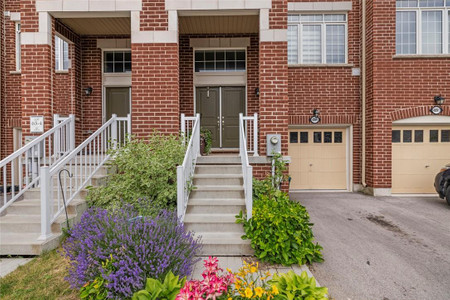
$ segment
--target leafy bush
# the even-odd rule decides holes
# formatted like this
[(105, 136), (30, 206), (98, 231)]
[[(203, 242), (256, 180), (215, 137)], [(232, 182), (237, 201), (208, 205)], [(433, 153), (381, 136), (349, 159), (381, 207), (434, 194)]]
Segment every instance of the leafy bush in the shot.
[[(190, 275), (197, 260), (196, 257), (201, 247), (198, 239), (194, 239), (193, 234), (185, 231), (183, 224), (179, 222), (175, 212), (162, 210), (155, 218), (143, 217), (138, 217), (135, 209), (131, 207), (127, 207), (112, 212), (99, 208), (93, 208), (84, 213), (80, 222), (70, 231), (70, 235), (63, 245), (64, 252), (70, 263), (68, 280), (73, 288), (79, 288), (101, 276), (105, 281), (105, 285), (108, 290), (107, 298), (120, 299), (131, 297), (133, 293), (144, 288), (146, 278), (153, 278), (162, 280), (169, 271), (182, 277)], [(105, 270), (101, 263), (112, 256), (114, 260), (111, 268)]]
[[(106, 299), (108, 292), (106, 285), (107, 281), (103, 277), (103, 275), (99, 275), (91, 282), (87, 282), (80, 290), (80, 299), (96, 300), (101, 299)], [(114, 269), (113, 263), (114, 259), (112, 255), (110, 255), (110, 259), (108, 259), (104, 262), (102, 262), (102, 274), (106, 274), (108, 277)]]
[(179, 276), (176, 276), (170, 271), (165, 277), (163, 282), (156, 279), (150, 278), (147, 279), (145, 289), (137, 292), (133, 295), (132, 300), (175, 300), (181, 289), (184, 285), (186, 281), (186, 276), (179, 280)]
[(300, 276), (292, 271), (287, 272), (289, 273), (278, 275), (280, 274), (275, 274), (272, 280), (269, 281), (269, 283), (275, 285), (280, 294), (279, 295), (288, 300), (327, 300), (328, 289), (324, 287), (316, 287), (316, 281), (314, 277), (309, 278), (305, 270)]
[(117, 173), (110, 175), (106, 186), (91, 188), (88, 197), (88, 201), (89, 205), (108, 209), (117, 209), (129, 204), (139, 207), (141, 214), (148, 215), (155, 215), (162, 209), (169, 209), (175, 207), (177, 194), (176, 183), (177, 178), (176, 167), (182, 163), (185, 155), (185, 149), (179, 137), (174, 135), (162, 135), (155, 132), (146, 139), (133, 139), (123, 147), (111, 153), (114, 158), (110, 163), (117, 171)]
[(237, 217), (237, 223), (243, 223), (245, 234), (242, 238), (251, 240), (251, 246), (255, 251), (255, 255), (264, 262), (276, 263), (285, 265), (300, 264), (323, 261), (321, 252), (322, 246), (313, 243), (314, 237), (312, 230), (312, 225), (309, 220), (309, 214), (303, 206), (296, 202), (290, 200), (288, 194), (270, 187), (270, 180), (261, 182), (255, 182), (255, 192), (256, 198), (253, 205), (253, 217), (248, 222), (242, 211)]

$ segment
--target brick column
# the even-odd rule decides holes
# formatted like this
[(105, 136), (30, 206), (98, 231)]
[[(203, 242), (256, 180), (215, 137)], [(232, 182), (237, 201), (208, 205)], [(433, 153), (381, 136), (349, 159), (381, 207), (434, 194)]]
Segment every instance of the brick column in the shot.
[(22, 81), (21, 90), (22, 126), (23, 136), (30, 135), (30, 116), (44, 116), (44, 131), (49, 130), (52, 126), (52, 73), (53, 69), (52, 54), (52, 31), (54, 20), (47, 14), (38, 15), (34, 10), (34, 1), (30, 0), (21, 2), (22, 53), (21, 76)]

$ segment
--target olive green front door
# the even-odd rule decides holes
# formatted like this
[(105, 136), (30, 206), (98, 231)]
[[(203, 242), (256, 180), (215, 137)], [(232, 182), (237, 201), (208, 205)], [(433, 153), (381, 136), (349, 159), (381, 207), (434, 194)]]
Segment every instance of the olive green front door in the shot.
[(245, 87), (197, 87), (196, 92), (196, 110), (201, 116), (201, 127), (211, 130), (212, 136), (212, 148), (239, 148), (239, 113), (245, 113)]

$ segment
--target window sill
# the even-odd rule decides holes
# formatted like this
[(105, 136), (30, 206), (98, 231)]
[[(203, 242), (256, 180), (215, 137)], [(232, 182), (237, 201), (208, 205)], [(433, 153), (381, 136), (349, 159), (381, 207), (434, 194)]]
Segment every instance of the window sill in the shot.
[(55, 73), (58, 74), (68, 74), (69, 72), (69, 70), (55, 70)]
[(351, 68), (355, 66), (352, 64), (288, 64), (288, 67), (291, 68), (312, 68), (310, 67), (317, 68)]
[(10, 71), (10, 74), (15, 75), (20, 75), (21, 74), (21, 70), (16, 70), (14, 71)]
[(399, 54), (401, 55), (395, 55), (394, 54), (393, 59), (437, 59), (450, 58), (450, 54), (434, 54), (430, 55), (418, 54), (409, 54), (405, 55)]

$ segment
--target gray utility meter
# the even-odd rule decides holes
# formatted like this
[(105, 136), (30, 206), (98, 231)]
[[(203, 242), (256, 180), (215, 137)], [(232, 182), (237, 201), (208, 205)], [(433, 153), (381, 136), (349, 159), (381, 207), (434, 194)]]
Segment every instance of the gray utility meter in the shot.
[(275, 154), (281, 154), (281, 135), (279, 134), (268, 134), (267, 137), (267, 148), (266, 146), (267, 152), (267, 156), (272, 156)]

